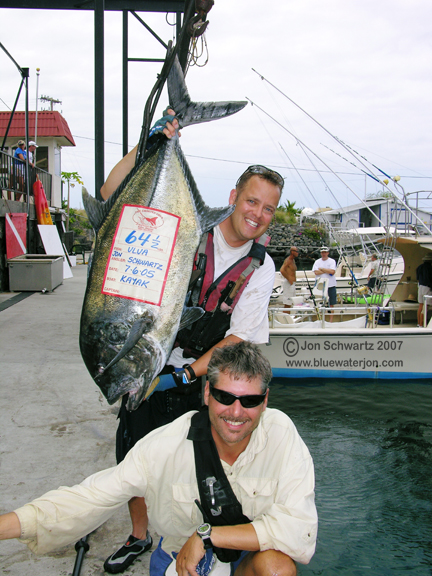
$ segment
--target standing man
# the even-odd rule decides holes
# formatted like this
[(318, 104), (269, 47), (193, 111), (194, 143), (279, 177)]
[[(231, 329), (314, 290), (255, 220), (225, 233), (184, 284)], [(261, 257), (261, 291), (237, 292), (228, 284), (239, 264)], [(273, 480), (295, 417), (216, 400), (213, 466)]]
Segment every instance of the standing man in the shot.
[[(315, 261), (312, 269), (316, 276), (323, 279), (328, 278), (328, 295), (330, 308), (336, 304), (336, 281), (335, 274), (337, 266), (335, 260), (329, 257), (329, 248), (325, 246), (320, 247), (321, 258)], [(332, 314), (330, 317), (330, 322), (334, 321)]]
[[(162, 538), (150, 561), (150, 576), (163, 576), (167, 574), (218, 576), (233, 574), (237, 576), (296, 576), (296, 561), (307, 565), (315, 551), (317, 531), (317, 515), (314, 500), (314, 470), (311, 456), (290, 418), (279, 410), (267, 408), (271, 367), (257, 346), (245, 341), (214, 350), (209, 366), (204, 402), (209, 409), (187, 413), (172, 423), (158, 429), (138, 443), (119, 466), (96, 473), (72, 488), (63, 487), (52, 491), (13, 512), (0, 516), (0, 539), (22, 538), (34, 552), (43, 554), (76, 541), (97, 528), (110, 517), (132, 496), (147, 497), (151, 523)], [(211, 493), (198, 478), (213, 479)]]
[[(15, 182), (12, 187), (16, 190), (21, 189), (21, 191), (24, 191), (25, 174), (25, 165), (27, 154), (25, 148), (25, 142), (22, 140), (18, 140), (17, 147), (14, 152), (14, 164)], [(16, 201), (20, 200), (22, 194), (15, 193), (15, 199)]]
[(295, 258), (299, 256), (299, 251), (297, 247), (293, 246), (290, 249), (290, 254), (285, 260), (281, 268), (280, 267), (280, 272), (284, 278), (282, 285), (283, 287), (283, 301), (285, 308), (289, 308), (292, 306), (289, 302), (289, 299), (295, 296), (296, 292), (296, 286), (295, 286), (297, 266), (296, 267)]
[[(206, 372), (213, 349), (246, 340), (259, 344), (267, 342), (269, 333), (267, 308), (274, 284), (275, 267), (271, 258), (265, 253), (266, 231), (278, 206), (284, 182), (280, 174), (261, 165), (252, 165), (240, 176), (229, 196), (229, 204), (236, 206), (234, 212), (203, 239), (197, 253), (196, 268), (202, 272), (190, 290), (194, 305), (204, 307), (204, 317), (178, 334), (177, 343), (161, 375), (158, 389), (133, 412), (126, 410), (127, 395), (123, 396), (119, 417), (116, 452), (117, 462), (121, 462), (137, 441), (156, 428), (170, 422), (189, 411), (199, 409), (202, 403), (201, 378)], [(117, 573), (125, 571), (139, 555), (152, 547), (152, 540), (148, 531), (147, 509), (143, 498), (133, 498), (129, 503), (132, 531), (125, 544), (105, 561), (104, 568), (108, 573)], [(109, 197), (135, 164), (136, 147), (115, 167), (101, 190), (102, 197)], [(162, 132), (170, 139), (178, 128), (178, 121), (174, 119)], [(237, 293), (231, 297), (234, 286), (240, 281), (244, 280)]]
[(37, 147), (38, 149), (38, 147), (34, 141), (30, 141), (29, 144), (29, 150), (28, 148), (29, 156), (29, 164), (33, 167), (31, 168), (35, 168), (34, 158), (34, 154)]
[(374, 288), (376, 283), (377, 277), (377, 270), (379, 262), (378, 261), (376, 253), (372, 253), (371, 258), (371, 265), (370, 270), (368, 276), (368, 280), (367, 284), (368, 288), (372, 291)]
[(424, 303), (424, 296), (428, 295), (432, 295), (432, 254), (426, 254), (423, 258), (423, 263), (416, 268), (416, 275), (418, 283), (418, 299), (419, 305), (417, 313), (418, 326), (421, 327), (424, 325), (423, 313)]

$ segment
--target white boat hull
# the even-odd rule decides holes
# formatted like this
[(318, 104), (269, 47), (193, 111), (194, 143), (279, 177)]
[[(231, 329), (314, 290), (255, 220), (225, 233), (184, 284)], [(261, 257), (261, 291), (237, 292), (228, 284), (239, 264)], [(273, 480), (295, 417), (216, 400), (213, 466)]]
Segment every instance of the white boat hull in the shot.
[(397, 379), (432, 378), (432, 363), (430, 358), (432, 347), (432, 329), (419, 328), (390, 328), (342, 330), (324, 329), (319, 330), (312, 326), (307, 329), (270, 329), (270, 344), (260, 346), (271, 363), (274, 377), (293, 378), (350, 378)]

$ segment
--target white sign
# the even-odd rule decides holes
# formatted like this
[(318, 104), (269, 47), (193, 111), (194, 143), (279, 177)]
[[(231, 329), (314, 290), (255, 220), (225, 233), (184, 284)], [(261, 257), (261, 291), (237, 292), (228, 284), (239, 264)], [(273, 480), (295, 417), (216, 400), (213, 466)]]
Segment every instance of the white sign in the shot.
[(124, 205), (113, 240), (110, 254), (105, 271), (102, 293), (109, 295), (140, 301), (160, 306), (164, 291), (180, 222), (181, 217), (157, 209), (135, 205)]

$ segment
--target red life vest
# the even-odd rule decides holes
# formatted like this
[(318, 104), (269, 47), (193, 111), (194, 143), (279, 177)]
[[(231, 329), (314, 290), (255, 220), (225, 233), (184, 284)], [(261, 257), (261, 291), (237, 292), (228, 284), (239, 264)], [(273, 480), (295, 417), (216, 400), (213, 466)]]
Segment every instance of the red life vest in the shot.
[(190, 326), (179, 331), (176, 344), (185, 349), (186, 355), (199, 357), (224, 338), (226, 332), (229, 328), (232, 312), (255, 270), (263, 264), (266, 252), (265, 247), (270, 240), (266, 233), (254, 241), (248, 254), (241, 258), (221, 274), (218, 278), (214, 279), (214, 256), (213, 229), (201, 238), (202, 239), (195, 258), (194, 271), (199, 269), (200, 258), (205, 254), (205, 267), (199, 283), (200, 287), (199, 298), (193, 295), (195, 288), (191, 287), (190, 305), (199, 306), (205, 310), (204, 316)]

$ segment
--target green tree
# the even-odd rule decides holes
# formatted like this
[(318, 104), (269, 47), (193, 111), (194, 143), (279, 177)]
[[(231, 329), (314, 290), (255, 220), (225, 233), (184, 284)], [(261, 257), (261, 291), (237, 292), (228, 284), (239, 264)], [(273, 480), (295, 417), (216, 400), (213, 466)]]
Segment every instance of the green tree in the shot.
[(70, 187), (74, 187), (76, 183), (83, 185), (84, 183), (81, 178), (78, 172), (65, 172), (61, 172), (62, 183), (67, 183), (68, 187), (67, 201), (66, 205), (67, 211), (67, 215), (66, 230), (69, 231), (70, 213)]
[(274, 218), (277, 223), (293, 224), (297, 224), (297, 217), (301, 212), (302, 208), (296, 208), (295, 206), (296, 202), (294, 201), (292, 202), (287, 200), (284, 205), (279, 205), (276, 210)]

